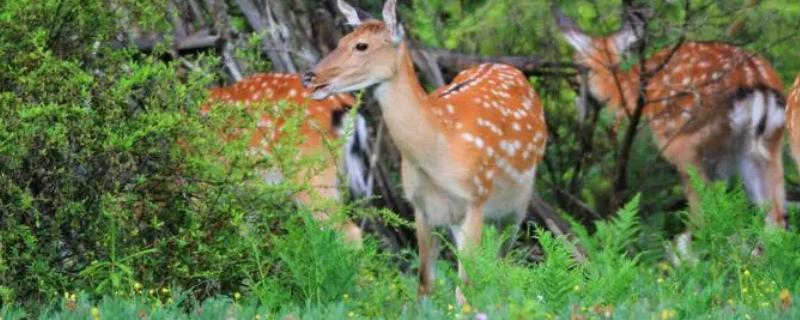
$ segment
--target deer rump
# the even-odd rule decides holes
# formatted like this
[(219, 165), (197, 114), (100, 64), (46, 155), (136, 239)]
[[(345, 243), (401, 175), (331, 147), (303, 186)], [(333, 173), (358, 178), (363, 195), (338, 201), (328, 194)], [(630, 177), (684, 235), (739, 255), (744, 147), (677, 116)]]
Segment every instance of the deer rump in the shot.
[[(762, 161), (770, 160), (770, 142), (782, 138), (785, 120), (784, 99), (782, 93), (766, 88), (753, 89), (741, 87), (736, 93), (722, 100), (720, 107), (712, 108), (698, 109), (695, 115), (673, 134), (661, 140), (661, 146), (666, 152), (677, 143), (682, 135), (692, 135), (702, 141), (696, 144), (703, 163), (704, 170), (712, 180), (727, 179), (733, 176), (738, 169), (743, 175), (742, 161), (751, 158)], [(728, 114), (720, 117), (720, 112)], [(750, 174), (742, 176), (745, 180)]]

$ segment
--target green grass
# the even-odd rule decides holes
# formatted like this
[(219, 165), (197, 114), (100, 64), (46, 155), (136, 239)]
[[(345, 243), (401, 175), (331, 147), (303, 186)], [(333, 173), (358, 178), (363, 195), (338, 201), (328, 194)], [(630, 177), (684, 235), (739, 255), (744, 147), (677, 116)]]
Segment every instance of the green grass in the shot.
[[(637, 217), (639, 198), (635, 198), (610, 221), (598, 223), (592, 235), (577, 225), (577, 245), (587, 255), (584, 263), (573, 260), (574, 245), (541, 230), (535, 233), (545, 254), (544, 262), (532, 265), (523, 261), (522, 251), (497, 260), (495, 253), (506, 237), (488, 228), (481, 249), (463, 258), (473, 283), (465, 289), (470, 305), (455, 306), (453, 291), (459, 282), (451, 262), (439, 261), (435, 295), (423, 301), (417, 301), (415, 276), (398, 271), (389, 255), (378, 253), (373, 242), (361, 250), (349, 248), (335, 231), (322, 228), (310, 219), (293, 221), (274, 247), (282, 269), (245, 286), (246, 290), (200, 301), (178, 288), (144, 288), (135, 284), (128, 293), (98, 298), (82, 293), (64, 293), (34, 311), (5, 306), (0, 314), (1, 319), (21, 319), (31, 315), (44, 319), (223, 319), (298, 319), (469, 319), (484, 315), (491, 319), (585, 319), (599, 318), (636, 319), (676, 319), (699, 318), (722, 319), (787, 319), (800, 317), (797, 302), (800, 285), (800, 238), (796, 232), (765, 230), (759, 209), (751, 206), (741, 190), (727, 191), (722, 184), (702, 188), (702, 215), (691, 223), (696, 227), (693, 251), (699, 258), (696, 263), (686, 262), (677, 267), (667, 262), (665, 250), (642, 249), (641, 243), (660, 235), (643, 234)], [(751, 252), (757, 245), (763, 248), (763, 255), (753, 256)]]

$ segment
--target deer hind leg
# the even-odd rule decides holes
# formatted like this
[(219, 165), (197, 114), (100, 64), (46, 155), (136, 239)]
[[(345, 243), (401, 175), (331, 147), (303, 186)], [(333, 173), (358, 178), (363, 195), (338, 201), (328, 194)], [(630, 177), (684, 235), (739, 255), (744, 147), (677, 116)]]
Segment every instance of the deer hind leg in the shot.
[(504, 240), (498, 252), (498, 258), (505, 257), (511, 250), (516, 241), (522, 223), (527, 215), (531, 197), (532, 197), (533, 188), (531, 186), (530, 191), (522, 193), (523, 195), (519, 200), (517, 205), (513, 207), (510, 215), (501, 219), (495, 220), (493, 223), (499, 235), (506, 235), (509, 237)]
[(749, 196), (754, 203), (758, 205), (769, 205), (769, 212), (765, 220), (768, 226), (782, 228), (786, 228), (785, 211), (785, 197), (781, 145), (782, 139), (770, 146), (768, 157), (760, 153), (747, 153), (740, 158), (739, 168), (739, 172)]
[(768, 226), (786, 228), (785, 213), (785, 197), (782, 156), (784, 121), (784, 111), (777, 101), (777, 97), (771, 93), (756, 92), (750, 97), (754, 113), (750, 123), (748, 139), (739, 161), (739, 173), (748, 194), (753, 202), (759, 205), (768, 205), (770, 210), (765, 220)]
[(770, 205), (770, 211), (766, 218), (767, 225), (784, 228), (786, 227), (785, 209), (785, 195), (783, 177), (783, 163), (782, 154), (785, 119), (783, 107), (778, 101), (776, 94), (769, 92), (756, 91), (743, 100), (735, 103), (736, 109), (741, 105), (748, 105), (750, 113), (735, 112), (732, 123), (736, 129), (743, 130), (747, 138), (739, 160), (739, 174), (752, 201), (759, 205)]
[(785, 198), (784, 175), (782, 152), (781, 153), (783, 139), (780, 139), (777, 145), (777, 152), (774, 153), (767, 170), (769, 175), (772, 188), (771, 193), (771, 199), (772, 205), (770, 213), (767, 219), (767, 224), (775, 227), (784, 228), (784, 230), (787, 226), (785, 206), (786, 202)]
[(746, 155), (740, 162), (740, 174), (745, 186), (747, 192), (752, 201), (759, 205), (770, 205), (770, 210), (766, 218), (767, 225), (784, 228), (785, 226), (783, 192), (783, 179), (782, 174), (783, 170), (780, 158), (776, 159), (764, 159), (754, 155)]
[(435, 266), (439, 252), (438, 239), (433, 232), (432, 227), (427, 223), (421, 210), (415, 208), (415, 220), (418, 248), (418, 253), (420, 261), (419, 268), (419, 279), (418, 296), (421, 298), (428, 296), (432, 293), (435, 277)]
[(494, 225), (499, 235), (506, 235), (507, 233), (508, 238), (504, 240), (498, 252), (498, 258), (504, 257), (511, 251), (519, 233), (520, 225), (524, 219), (526, 211), (516, 210), (510, 218), (495, 222)]
[[(337, 178), (337, 168), (334, 166), (328, 166), (318, 174), (311, 177), (310, 182), (312, 189), (307, 191), (301, 191), (297, 196), (298, 201), (307, 205), (313, 205), (314, 200), (335, 201), (340, 201), (341, 197), (338, 189)], [(343, 234), (346, 241), (357, 248), (361, 247), (363, 243), (361, 228), (348, 218), (340, 222), (337, 221), (336, 226)], [(331, 218), (330, 214), (326, 211), (331, 208), (324, 208), (320, 209), (314, 208), (313, 212), (314, 220), (328, 222)], [(301, 176), (305, 176), (304, 171)]]
[[(458, 271), (459, 276), (462, 282), (465, 286), (469, 285), (469, 279), (463, 264), (461, 260), (476, 250), (480, 243), (482, 234), (483, 218), (483, 211), (481, 207), (477, 206), (470, 206), (464, 220), (460, 225), (451, 227), (456, 246), (459, 252)], [(464, 305), (468, 303), (459, 285), (455, 292), (457, 304)]]
[[(346, 242), (356, 248), (361, 248), (363, 244), (363, 240), (362, 229), (351, 220), (348, 218), (343, 221), (335, 223), (336, 228), (342, 233)], [(331, 217), (325, 209), (313, 209), (313, 217), (316, 221), (327, 222), (331, 220)], [(304, 191), (298, 194), (297, 198), (299, 202), (308, 205), (312, 202), (311, 197), (308, 192)]]

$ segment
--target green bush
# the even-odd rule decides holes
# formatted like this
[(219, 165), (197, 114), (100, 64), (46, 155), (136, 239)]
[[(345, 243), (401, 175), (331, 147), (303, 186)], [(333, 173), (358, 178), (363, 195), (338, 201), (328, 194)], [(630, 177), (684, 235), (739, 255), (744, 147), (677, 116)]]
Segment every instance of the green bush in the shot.
[[(299, 291), (298, 301), (333, 299), (352, 282), (360, 266), (354, 262), (308, 283), (291, 268), (328, 262), (313, 260), (325, 256), (309, 256), (313, 251), (291, 252), (293, 243), (275, 240), (271, 234), (287, 234), (292, 241), (303, 241), (303, 224), (291, 218), (303, 214), (292, 201), (294, 194), (308, 187), (292, 176), (321, 163), (318, 157), (297, 160), (301, 114), (293, 106), (219, 106), (206, 118), (200, 117), (199, 108), (206, 98), (206, 88), (214, 77), (201, 68), (185, 71), (177, 64), (142, 55), (134, 48), (121, 48), (111, 39), (116, 30), (116, 13), (103, 1), (40, 1), (0, 3), (0, 159), (0, 299), (4, 305), (14, 302), (31, 306), (51, 300), (64, 292), (85, 291), (94, 295), (128, 296), (169, 287), (183, 288), (196, 298), (241, 291), (267, 277), (278, 276), (280, 286)], [(283, 128), (286, 137), (268, 157), (254, 157), (247, 153), (248, 134), (255, 130), (257, 113), (276, 112), (293, 115)], [(331, 232), (324, 232), (324, 252), (349, 261), (356, 255), (332, 239)], [(287, 181), (270, 185), (262, 180), (262, 168), (281, 167)], [(157, 11), (162, 2), (144, 4), (126, 3), (129, 14)], [(215, 66), (216, 60), (199, 55), (195, 64)], [(325, 210), (348, 211), (329, 205)]]

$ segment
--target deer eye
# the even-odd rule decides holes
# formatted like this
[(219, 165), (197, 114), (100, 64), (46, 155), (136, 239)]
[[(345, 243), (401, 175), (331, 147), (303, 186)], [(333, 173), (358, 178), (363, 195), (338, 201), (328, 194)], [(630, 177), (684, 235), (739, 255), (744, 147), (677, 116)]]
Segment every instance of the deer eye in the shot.
[(364, 43), (358, 43), (355, 47), (356, 50), (361, 51), (366, 51), (368, 48), (369, 47), (368, 44)]

